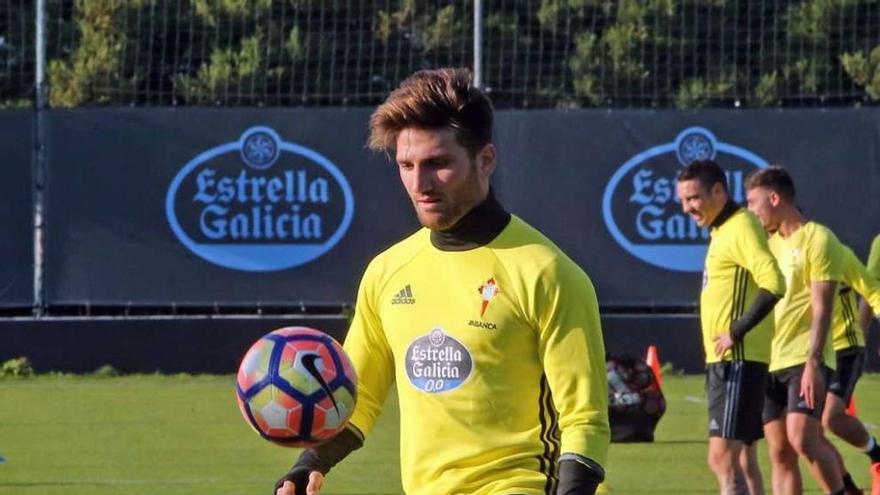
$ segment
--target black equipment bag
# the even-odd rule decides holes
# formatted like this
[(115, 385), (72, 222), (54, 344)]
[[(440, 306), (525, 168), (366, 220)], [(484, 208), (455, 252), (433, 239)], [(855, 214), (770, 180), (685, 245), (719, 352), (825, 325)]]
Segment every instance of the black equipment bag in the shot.
[(610, 427), (611, 426), (611, 442), (653, 442), (655, 429), (666, 408), (665, 399), (652, 371), (644, 359), (625, 354), (619, 355), (608, 354), (606, 358), (606, 368), (609, 385), (608, 394)]

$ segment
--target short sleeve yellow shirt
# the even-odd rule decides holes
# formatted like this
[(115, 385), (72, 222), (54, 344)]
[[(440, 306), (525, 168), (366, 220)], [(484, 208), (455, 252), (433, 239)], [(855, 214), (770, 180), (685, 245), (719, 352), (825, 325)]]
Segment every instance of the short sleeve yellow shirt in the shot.
[[(811, 220), (785, 239), (775, 232), (769, 239), (770, 249), (776, 259), (785, 278), (787, 290), (783, 299), (779, 301), (774, 310), (776, 328), (771, 348), (770, 372), (806, 363), (809, 352), (809, 337), (812, 320), (811, 297), (813, 281), (842, 281), (841, 244), (834, 234), (826, 227)], [(831, 369), (836, 367), (830, 331), (823, 350), (824, 361)]]

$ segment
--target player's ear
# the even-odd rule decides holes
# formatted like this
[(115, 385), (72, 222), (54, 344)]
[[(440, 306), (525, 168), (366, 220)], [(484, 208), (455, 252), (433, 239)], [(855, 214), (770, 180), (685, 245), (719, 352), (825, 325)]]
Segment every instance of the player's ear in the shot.
[(771, 205), (771, 206), (776, 207), (780, 204), (781, 200), (781, 196), (775, 191), (771, 190), (768, 195), (768, 199)]
[(492, 143), (488, 143), (479, 150), (476, 156), (477, 167), (483, 177), (490, 177), (494, 171), (497, 159), (497, 151), (495, 147)]

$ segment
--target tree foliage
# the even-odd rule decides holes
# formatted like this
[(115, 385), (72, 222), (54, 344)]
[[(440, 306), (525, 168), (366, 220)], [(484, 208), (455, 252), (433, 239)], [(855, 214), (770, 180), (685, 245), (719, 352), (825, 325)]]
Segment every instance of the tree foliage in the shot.
[[(880, 35), (876, 28), (880, 5), (877, 0), (780, 0), (772, 3), (741, 0), (524, 0), (520, 2), (485, 2), (485, 80), (498, 106), (697, 108), (711, 106), (742, 106), (853, 105), (880, 101)], [(471, 66), (473, 54), (472, 1), (393, 0), (366, 7), (336, 0), (104, 0), (50, 0), (48, 80), (53, 107), (92, 105), (332, 105), (374, 104), (411, 71), (434, 66)], [(14, 106), (33, 96), (32, 81), (8, 71), (0, 77), (0, 107)], [(31, 40), (11, 40), (0, 33), (0, 56), (7, 55), (7, 65), (27, 63)], [(34, 36), (28, 27), (17, 36)]]

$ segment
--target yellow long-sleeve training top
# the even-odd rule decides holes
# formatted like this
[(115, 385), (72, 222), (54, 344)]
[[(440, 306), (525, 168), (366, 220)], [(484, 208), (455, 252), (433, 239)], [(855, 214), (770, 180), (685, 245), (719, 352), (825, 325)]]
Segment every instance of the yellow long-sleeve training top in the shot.
[(558, 455), (572, 452), (604, 466), (609, 442), (605, 356), (596, 295), (591, 281), (582, 270), (547, 238), (513, 215), (507, 225), (490, 243), (462, 251), (440, 250), (431, 242), (431, 231), (423, 229), (377, 256), (368, 266), (359, 289), (354, 318), (344, 345), (359, 375), (359, 398), (351, 423), (366, 435), (373, 427), (391, 386), (396, 383), (400, 407), (400, 454), (403, 489), (410, 495), (481, 494), (555, 494)]

